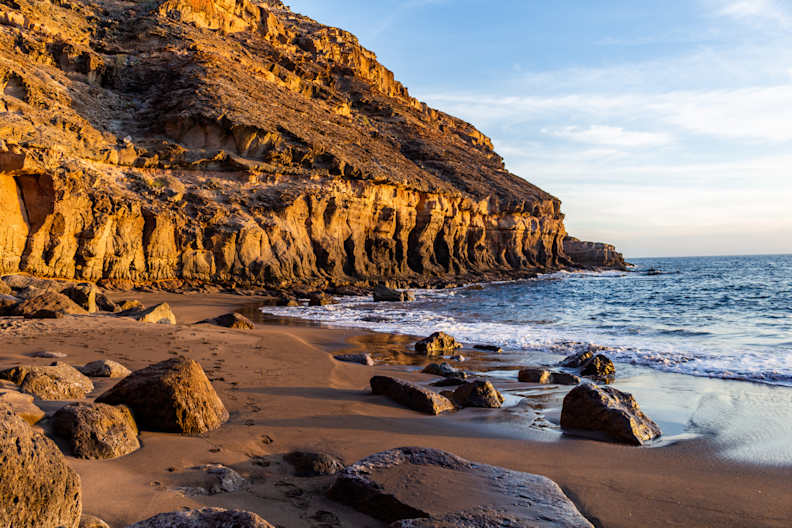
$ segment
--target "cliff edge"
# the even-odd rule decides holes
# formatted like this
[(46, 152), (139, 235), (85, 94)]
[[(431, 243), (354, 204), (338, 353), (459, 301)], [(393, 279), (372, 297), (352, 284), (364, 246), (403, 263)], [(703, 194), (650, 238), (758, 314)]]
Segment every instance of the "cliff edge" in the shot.
[(140, 2), (113, 0), (3, 0), (0, 4), (0, 154), (0, 273), (17, 272), (128, 285), (160, 281), (216, 282), (241, 285), (340, 284), (388, 279), (418, 284), (440, 277), (491, 278), (574, 265), (564, 248), (565, 232), (559, 200), (507, 171), (488, 139), (471, 125), (416, 101), (385, 67), (348, 32), (323, 25), (289, 10), (278, 0), (175, 0)]

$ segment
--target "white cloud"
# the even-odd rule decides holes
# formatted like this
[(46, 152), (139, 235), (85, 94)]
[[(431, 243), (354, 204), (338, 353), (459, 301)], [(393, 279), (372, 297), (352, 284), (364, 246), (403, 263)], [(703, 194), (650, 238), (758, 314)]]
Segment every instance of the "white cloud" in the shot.
[(789, 26), (792, 21), (792, 17), (786, 7), (780, 2), (776, 0), (740, 0), (729, 2), (718, 11), (719, 15), (729, 17), (740, 21), (757, 22), (767, 22), (784, 26)]
[(668, 134), (647, 132), (629, 131), (620, 127), (599, 125), (593, 125), (588, 127), (572, 126), (549, 128), (542, 128), (541, 133), (573, 141), (597, 145), (623, 147), (646, 147), (663, 145), (670, 143), (672, 139)]

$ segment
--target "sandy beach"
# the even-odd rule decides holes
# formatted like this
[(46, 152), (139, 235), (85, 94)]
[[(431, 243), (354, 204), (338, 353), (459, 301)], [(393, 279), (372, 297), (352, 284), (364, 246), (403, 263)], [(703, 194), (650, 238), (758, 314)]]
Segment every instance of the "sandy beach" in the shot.
[[(120, 527), (159, 513), (185, 507), (213, 506), (247, 509), (280, 526), (383, 526), (379, 522), (324, 497), (333, 477), (298, 478), (281, 456), (295, 449), (331, 453), (350, 463), (379, 451), (404, 445), (441, 448), (471, 460), (543, 475), (556, 481), (595, 527), (786, 527), (792, 517), (792, 467), (751, 464), (728, 459), (706, 437), (655, 448), (637, 448), (576, 438), (505, 434), (467, 418), (474, 412), (489, 413), (503, 410), (466, 410), (456, 415), (424, 416), (369, 393), (369, 377), (384, 373), (418, 381), (431, 378), (396, 366), (369, 367), (334, 361), (331, 353), (367, 346), (359, 331), (260, 322), (254, 330), (231, 330), (194, 322), (252, 305), (257, 298), (220, 294), (125, 293), (112, 295), (117, 300), (134, 297), (147, 305), (168, 302), (180, 323), (175, 326), (143, 323), (110, 315), (70, 316), (55, 320), (6, 319), (0, 368), (26, 363), (46, 365), (50, 360), (29, 357), (37, 351), (55, 351), (68, 354), (64, 360), (75, 366), (95, 359), (114, 359), (134, 370), (179, 354), (192, 358), (203, 366), (231, 415), (230, 421), (217, 431), (197, 437), (141, 432), (141, 450), (116, 460), (94, 461), (67, 459), (83, 480), (84, 510)], [(192, 485), (201, 477), (189, 468), (215, 462), (234, 468), (253, 484), (247, 491), (211, 496), (191, 496), (175, 489)], [(102, 380), (89, 398), (100, 394), (114, 382)], [(50, 414), (63, 402), (40, 405)], [(428, 483), (442, 490), (443, 481)]]

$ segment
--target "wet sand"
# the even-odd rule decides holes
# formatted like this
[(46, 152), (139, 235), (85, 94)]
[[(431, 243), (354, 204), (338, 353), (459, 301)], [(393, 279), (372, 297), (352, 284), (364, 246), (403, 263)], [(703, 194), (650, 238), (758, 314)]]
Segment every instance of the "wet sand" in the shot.
[[(507, 410), (466, 410), (454, 415), (430, 417), (400, 407), (368, 391), (368, 379), (377, 372), (419, 380), (436, 379), (396, 366), (367, 367), (333, 361), (332, 354), (344, 349), (370, 348), (374, 342), (402, 343), (403, 336), (373, 336), (359, 331), (265, 323), (250, 331), (231, 330), (191, 323), (241, 308), (257, 299), (227, 295), (126, 294), (114, 298), (139, 298), (146, 306), (167, 300), (181, 324), (174, 326), (144, 324), (111, 316), (70, 317), (49, 321), (16, 321), (1, 331), (0, 368), (23, 363), (46, 364), (51, 360), (29, 358), (28, 354), (43, 350), (67, 353), (66, 361), (75, 365), (101, 358), (118, 360), (133, 370), (179, 353), (200, 361), (232, 415), (229, 422), (219, 430), (197, 438), (142, 432), (142, 449), (126, 457), (108, 461), (68, 460), (83, 478), (84, 510), (120, 527), (163, 511), (206, 505), (251, 510), (276, 525), (290, 527), (347, 526), (383, 526), (378, 522), (323, 497), (333, 477), (296, 478), (280, 456), (295, 449), (329, 452), (350, 463), (380, 450), (406, 445), (441, 448), (471, 460), (544, 475), (556, 481), (595, 525), (607, 527), (788, 527), (792, 518), (792, 466), (752, 464), (731, 459), (710, 438), (702, 437), (656, 448), (637, 448), (573, 438), (535, 430), (493, 426), (486, 418)], [(190, 485), (197, 478), (190, 468), (205, 463), (220, 463), (235, 468), (252, 483), (247, 491), (212, 496), (186, 496), (173, 488)], [(113, 381), (101, 380), (91, 398), (100, 395)], [(41, 405), (52, 411), (58, 404)], [(427, 485), (443, 487), (442, 480)]]

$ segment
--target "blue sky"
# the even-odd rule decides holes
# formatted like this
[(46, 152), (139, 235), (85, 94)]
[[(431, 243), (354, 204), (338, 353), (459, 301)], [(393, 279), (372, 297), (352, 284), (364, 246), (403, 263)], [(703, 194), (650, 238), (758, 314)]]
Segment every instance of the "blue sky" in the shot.
[(473, 123), (491, 138), (510, 170), (562, 199), (568, 232), (583, 239), (613, 242), (629, 257), (792, 252), (792, 2), (781, 0), (592, 1), (506, 0), (293, 0), (288, 4), (296, 11), (355, 33), (418, 99)]

